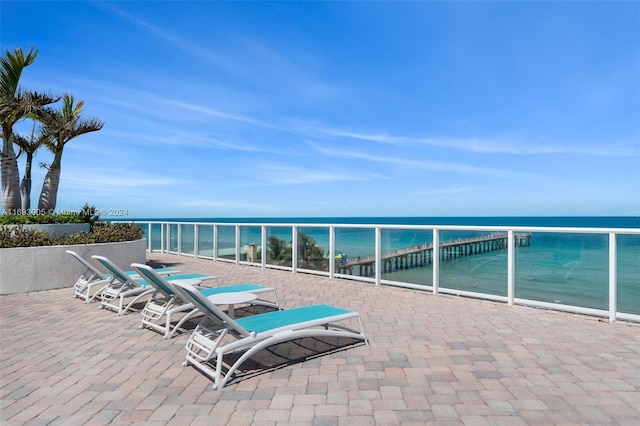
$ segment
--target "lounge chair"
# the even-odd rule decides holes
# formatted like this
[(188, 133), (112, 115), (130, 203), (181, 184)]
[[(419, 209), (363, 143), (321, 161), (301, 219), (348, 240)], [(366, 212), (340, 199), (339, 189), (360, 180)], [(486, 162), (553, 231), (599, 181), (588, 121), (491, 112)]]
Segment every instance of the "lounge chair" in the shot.
[[(172, 283), (158, 274), (155, 270), (144, 264), (133, 263), (131, 267), (146, 281), (157, 290), (147, 302), (142, 311), (142, 320), (140, 328), (148, 327), (161, 332), (165, 339), (171, 338), (176, 331), (180, 329), (183, 324), (200, 311), (193, 304), (178, 296)], [(217, 287), (210, 288), (202, 287), (196, 287), (201, 294), (206, 297), (216, 294), (232, 292), (249, 292), (257, 295), (273, 291), (275, 302), (258, 299), (250, 303), (280, 309), (275, 288), (254, 284), (245, 284), (229, 285), (220, 287), (216, 279)], [(186, 312), (175, 326), (172, 326), (172, 315)], [(163, 324), (158, 322), (164, 320)]]
[[(192, 365), (214, 380), (213, 389), (222, 389), (239, 366), (260, 350), (278, 343), (308, 337), (324, 337), (328, 336), (352, 338), (363, 341), (368, 344), (359, 314), (356, 312), (329, 305), (314, 305), (259, 314), (233, 320), (207, 298), (196, 287), (176, 280), (174, 287), (181, 296), (192, 303), (203, 313), (204, 317), (192, 333), (186, 345), (187, 353), (183, 366)], [(223, 373), (223, 357), (245, 347), (249, 348)], [(360, 331), (335, 323), (348, 320), (357, 321)], [(215, 371), (207, 363), (215, 357)]]
[[(96, 260), (111, 276), (108, 284), (101, 289), (97, 297), (101, 298), (101, 308), (107, 308), (115, 310), (119, 316), (125, 313), (138, 301), (147, 296), (150, 296), (157, 290), (146, 281), (135, 275), (134, 276), (128, 275), (104, 256), (95, 255), (91, 257)], [(215, 280), (217, 277), (203, 274), (181, 274), (172, 276), (165, 278), (168, 280), (188, 279), (209, 280)], [(129, 299), (131, 300), (125, 305), (125, 301)]]
[[(96, 288), (100, 289), (108, 284), (112, 277), (111, 274), (104, 274), (81, 256), (72, 250), (65, 251), (82, 264), (85, 270), (79, 277), (74, 285), (75, 297), (82, 299), (87, 303), (91, 302), (99, 293), (99, 289), (92, 294), (92, 290)], [(180, 274), (179, 270), (172, 268), (159, 268), (154, 270), (161, 275), (165, 275)], [(137, 274), (135, 271), (124, 271), (128, 275), (133, 276)]]

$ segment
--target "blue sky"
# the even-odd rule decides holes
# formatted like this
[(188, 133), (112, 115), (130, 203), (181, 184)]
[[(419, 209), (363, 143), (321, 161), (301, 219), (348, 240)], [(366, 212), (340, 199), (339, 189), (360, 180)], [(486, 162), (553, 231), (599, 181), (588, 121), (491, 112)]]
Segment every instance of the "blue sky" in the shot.
[[(38, 59), (23, 72), (22, 85), (33, 90), (68, 93), (85, 102), (85, 114), (106, 121), (103, 130), (72, 140), (64, 151), (58, 209), (79, 209), (86, 201), (103, 210), (123, 209), (132, 217), (218, 217), (640, 215), (640, 2), (157, 2), (1, 1), (1, 49), (38, 48)], [(45, 171), (36, 169), (32, 198), (35, 205)], [(39, 150), (36, 162), (50, 162), (50, 154)]]

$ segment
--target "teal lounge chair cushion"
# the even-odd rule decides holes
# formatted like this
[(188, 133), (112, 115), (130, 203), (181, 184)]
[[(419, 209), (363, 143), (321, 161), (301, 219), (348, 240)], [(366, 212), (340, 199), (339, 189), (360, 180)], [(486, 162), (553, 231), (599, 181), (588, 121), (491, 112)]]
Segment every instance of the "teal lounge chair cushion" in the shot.
[(295, 308), (272, 312), (236, 319), (237, 323), (247, 330), (258, 333), (292, 325), (334, 316), (353, 313), (352, 311), (329, 305), (323, 304)]

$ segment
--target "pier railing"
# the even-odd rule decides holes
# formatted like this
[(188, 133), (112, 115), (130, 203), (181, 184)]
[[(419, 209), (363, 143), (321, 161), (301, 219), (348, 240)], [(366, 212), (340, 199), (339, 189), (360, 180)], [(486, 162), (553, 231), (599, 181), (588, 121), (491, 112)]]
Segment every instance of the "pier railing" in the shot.
[(436, 295), (442, 293), (503, 302), (510, 306), (519, 305), (604, 317), (610, 321), (621, 320), (640, 322), (640, 229), (531, 227), (316, 224), (179, 222), (147, 221), (138, 223), (145, 229), (149, 252), (161, 252), (254, 266), (357, 280), (377, 285), (389, 285), (428, 291)]

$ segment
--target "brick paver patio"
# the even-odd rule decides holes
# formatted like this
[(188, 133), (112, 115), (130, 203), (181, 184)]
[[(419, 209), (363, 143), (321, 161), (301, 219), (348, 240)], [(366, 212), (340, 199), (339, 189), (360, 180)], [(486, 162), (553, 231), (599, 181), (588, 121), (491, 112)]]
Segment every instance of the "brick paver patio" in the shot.
[(283, 308), (327, 302), (360, 312), (371, 346), (354, 345), (314, 357), (304, 362), (284, 364), (287, 354), (300, 352), (300, 344), (286, 343), (265, 354), (222, 390), (212, 390), (211, 381), (192, 367), (183, 368), (185, 333), (166, 341), (156, 332), (139, 329), (140, 315), (132, 312), (121, 316), (73, 298), (71, 288), (0, 297), (1, 343), (0, 423), (4, 425), (205, 424), (395, 425), (400, 424), (540, 424), (640, 424), (640, 325), (621, 322), (609, 323), (594, 318), (469, 299), (323, 277), (152, 253), (148, 259), (176, 266), (184, 272), (204, 272), (216, 274), (223, 284), (253, 282), (276, 287)]

